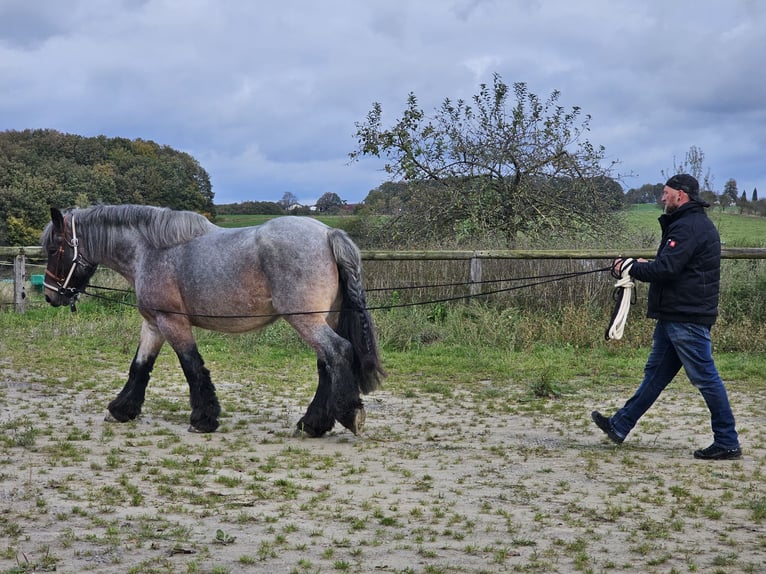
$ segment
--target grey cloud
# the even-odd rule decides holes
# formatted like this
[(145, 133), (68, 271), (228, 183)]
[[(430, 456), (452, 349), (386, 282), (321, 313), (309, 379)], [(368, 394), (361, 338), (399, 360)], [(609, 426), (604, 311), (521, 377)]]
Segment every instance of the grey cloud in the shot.
[(446, 98), (469, 98), (497, 72), (509, 83), (523, 81), (542, 98), (559, 89), (563, 106), (578, 106), (593, 118), (589, 140), (606, 146), (609, 157), (622, 159), (622, 170), (640, 174), (627, 185), (653, 182), (694, 144), (704, 150), (721, 185), (731, 176), (750, 188), (766, 178), (759, 151), (766, 135), (766, 93), (760, 61), (765, 46), (766, 7), (760, 2), (593, 0), (582, 4), (563, 0), (503, 2), (498, 0), (390, 0), (262, 3), (245, 0), (125, 0), (119, 3), (90, 0), (4, 0), (0, 5), (0, 129), (47, 127), (79, 134), (149, 138), (194, 154), (210, 172), (217, 200), (278, 199), (284, 191), (314, 195), (322, 189), (336, 192), (348, 201), (358, 201), (384, 179), (379, 161), (347, 166), (347, 154), (353, 147), (354, 122), (362, 120), (374, 101), (382, 102), (385, 119), (392, 120), (402, 112), (408, 92), (415, 92), (427, 112)]
[(43, 1), (35, 3), (27, 0), (6, 0), (0, 6), (0, 42), (12, 48), (19, 48), (25, 50), (33, 49), (50, 38), (62, 34), (66, 31), (68, 18), (66, 4), (53, 0)]

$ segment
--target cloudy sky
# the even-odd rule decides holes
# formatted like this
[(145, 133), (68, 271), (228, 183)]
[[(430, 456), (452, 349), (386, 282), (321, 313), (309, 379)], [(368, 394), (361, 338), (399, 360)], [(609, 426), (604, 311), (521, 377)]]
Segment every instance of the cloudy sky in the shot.
[(446, 97), (468, 99), (497, 72), (508, 85), (521, 80), (542, 99), (559, 89), (563, 106), (577, 106), (592, 116), (590, 142), (605, 146), (608, 159), (621, 161), (618, 172), (635, 174), (621, 181), (626, 188), (657, 182), (694, 146), (701, 148), (718, 192), (731, 177), (749, 197), (754, 187), (766, 188), (766, 75), (762, 62), (766, 49), (766, 1), (747, 0), (280, 0), (0, 0), (0, 129), (50, 128), (86, 136), (141, 138), (191, 153), (211, 175), (216, 204), (253, 200), (279, 200), (288, 191), (307, 204), (329, 191), (354, 204), (386, 179), (378, 161), (349, 164), (348, 153), (354, 150), (355, 122), (363, 121), (373, 102), (381, 102), (385, 120), (392, 121), (402, 113), (408, 93), (415, 92), (424, 110), (431, 111)]

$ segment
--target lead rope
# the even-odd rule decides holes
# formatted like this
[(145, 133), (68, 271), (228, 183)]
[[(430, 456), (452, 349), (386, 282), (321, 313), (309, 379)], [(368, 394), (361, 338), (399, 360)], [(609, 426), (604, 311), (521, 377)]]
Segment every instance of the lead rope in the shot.
[(617, 301), (608, 326), (605, 332), (605, 340), (618, 340), (622, 338), (623, 332), (626, 325), (630, 307), (633, 302), (633, 293), (634, 283), (629, 275), (629, 271), (635, 260), (631, 258), (627, 258), (623, 260), (619, 275), (613, 267), (611, 271), (612, 276), (618, 279), (615, 285), (614, 297)]

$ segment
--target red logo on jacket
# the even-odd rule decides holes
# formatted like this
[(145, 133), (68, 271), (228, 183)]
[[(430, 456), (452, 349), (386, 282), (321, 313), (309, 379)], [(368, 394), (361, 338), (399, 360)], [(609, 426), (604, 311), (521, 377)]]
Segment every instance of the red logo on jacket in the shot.
[(673, 239), (668, 239), (667, 244), (668, 247), (674, 248), (676, 245), (676, 241)]

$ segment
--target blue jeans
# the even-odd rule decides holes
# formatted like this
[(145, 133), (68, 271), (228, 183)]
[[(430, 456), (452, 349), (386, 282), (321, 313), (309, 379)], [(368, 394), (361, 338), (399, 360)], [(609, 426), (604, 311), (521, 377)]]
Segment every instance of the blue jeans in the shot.
[(611, 419), (613, 430), (623, 438), (634, 428), (640, 418), (651, 406), (683, 366), (689, 380), (701, 393), (710, 412), (715, 445), (729, 450), (739, 447), (738, 435), (735, 429), (735, 422), (726, 391), (715, 365), (712, 355), (712, 346), (709, 327), (700, 324), (663, 321), (657, 321), (653, 337), (653, 345), (645, 367), (643, 381), (635, 393)]

